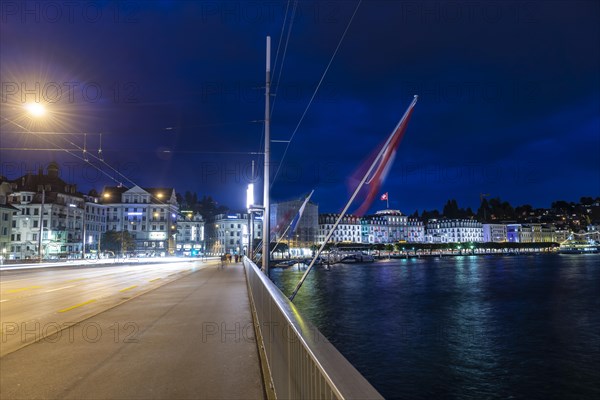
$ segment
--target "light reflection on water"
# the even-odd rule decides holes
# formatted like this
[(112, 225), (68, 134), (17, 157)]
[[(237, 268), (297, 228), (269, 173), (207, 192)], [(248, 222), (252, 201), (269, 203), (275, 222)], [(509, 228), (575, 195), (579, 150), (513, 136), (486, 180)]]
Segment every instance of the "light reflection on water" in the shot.
[[(458, 398), (462, 399), (499, 398), (547, 399), (600, 397), (600, 255), (545, 255), (541, 256), (473, 256), (388, 260), (369, 264), (335, 265), (330, 272), (318, 268), (313, 271), (296, 297), (295, 304), (367, 378), (387, 398)], [(272, 279), (288, 295), (304, 271), (292, 268), (287, 270), (272, 270)]]

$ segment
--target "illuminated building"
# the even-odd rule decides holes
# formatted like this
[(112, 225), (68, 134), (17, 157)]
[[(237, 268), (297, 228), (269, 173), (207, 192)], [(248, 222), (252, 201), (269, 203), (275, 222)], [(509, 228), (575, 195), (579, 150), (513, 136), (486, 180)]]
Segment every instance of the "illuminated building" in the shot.
[(177, 234), (177, 216), (179, 212), (174, 188), (142, 188), (136, 185), (130, 189), (122, 186), (116, 187), (105, 187), (102, 193), (102, 203), (107, 206), (107, 231), (127, 231), (134, 238), (136, 245), (135, 251), (138, 255), (155, 256), (162, 256), (175, 253), (175, 242)]

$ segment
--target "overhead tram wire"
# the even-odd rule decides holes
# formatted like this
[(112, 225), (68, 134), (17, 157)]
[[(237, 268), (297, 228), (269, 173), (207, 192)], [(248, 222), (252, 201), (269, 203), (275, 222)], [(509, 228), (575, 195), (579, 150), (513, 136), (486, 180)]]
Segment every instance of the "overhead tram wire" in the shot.
[[(296, 0), (294, 2), (290, 23), (288, 27), (288, 31), (286, 36), (286, 40), (283, 52), (282, 59), (278, 74), (277, 79), (275, 83), (275, 89), (273, 95), (274, 96), (273, 100), (273, 104), (271, 105), (270, 116), (272, 116), (274, 109), (276, 103), (279, 86), (286, 56), (289, 42), (295, 18), (298, 1)], [(274, 71), (274, 73), (276, 69), (276, 65)]]
[(277, 49), (274, 63), (273, 70), (276, 70), (278, 62), (280, 49), (281, 47), (282, 40), (285, 29), (289, 7), (291, 0), (288, 0), (284, 16), (284, 19), (281, 30)]
[[(106, 162), (100, 153), (98, 157), (91, 153), (85, 153), (104, 164), (125, 180), (122, 181), (118, 180), (105, 171), (82, 156), (75, 153), (75, 151), (82, 151), (83, 149), (75, 143), (68, 140), (67, 141), (76, 148), (72, 150), (64, 148), (39, 134), (30, 130), (14, 121), (12, 121), (5, 117), (1, 117), (8, 122), (13, 124), (24, 130), (26, 133), (31, 134), (47, 142), (55, 147), (46, 150), (51, 151), (59, 150), (65, 152), (90, 165), (108, 178), (118, 184), (122, 184), (125, 181), (134, 186), (140, 186), (131, 179), (124, 175)], [(156, 202), (165, 206), (165, 202), (155, 197)], [(251, 152), (238, 152), (238, 154), (258, 154)], [(215, 154), (225, 154), (228, 152), (212, 152)], [(27, 148), (27, 150), (32, 150), (34, 149)], [(5, 150), (13, 150), (8, 148)]]
[[(162, 150), (157, 153), (178, 154), (202, 154), (225, 155), (261, 155), (265, 153), (260, 152), (228, 151), (218, 151), (174, 150)], [(19, 147), (0, 147), (0, 151), (51, 151), (58, 150), (55, 148), (41, 148)], [(140, 150), (136, 149), (137, 152), (144, 153), (156, 153), (156, 150)], [(120, 151), (126, 150), (127, 149), (112, 150), (114, 149), (103, 149), (103, 152)], [(80, 148), (74, 148), (72, 149), (63, 149), (63, 151), (80, 151)]]
[[(278, 87), (280, 80), (288, 44), (292, 25), (295, 18), (295, 12), (297, 5), (297, 0), (294, 0), (294, 4), (291, 17), (290, 18), (290, 25), (288, 29), (287, 39), (285, 45), (277, 81), (275, 83), (275, 92), (273, 93), (274, 99), (272, 107), (271, 106), (270, 117), (273, 113), (273, 107), (275, 103)], [(277, 70), (277, 66), (284, 32), (285, 32), (286, 23), (288, 18), (288, 13), (290, 4), (292, 0), (288, 0), (286, 7), (283, 24), (282, 25), (277, 49), (273, 69), (273, 74)], [(263, 124), (263, 128), (261, 133), (261, 137), (259, 146), (259, 150), (257, 154), (264, 154), (264, 121)]]
[[(14, 121), (12, 121), (5, 117), (1, 117), (8, 122), (13, 124), (17, 126), (31, 134), (57, 147), (57, 148), (51, 150), (60, 150), (65, 152), (71, 155), (88, 164), (116, 183), (121, 184), (123, 182), (116, 179), (105, 171), (100, 168), (83, 157), (73, 152), (74, 150), (70, 150), (63, 148), (59, 145), (47, 139), (43, 135), (39, 135), (34, 132), (29, 130), (23, 126)], [(105, 162), (103, 158), (96, 157), (96, 156), (88, 152), (87, 154), (100, 161), (123, 178), (133, 186), (139, 186), (132, 180), (127, 177)], [(84, 150), (79, 146), (72, 142), (67, 140), (68, 142), (79, 150)], [(157, 202), (164, 205), (165, 203), (161, 200), (157, 198)]]
[[(16, 125), (27, 132), (27, 133), (32, 134), (37, 137), (49, 143), (56, 147), (48, 150), (50, 151), (59, 150), (67, 153), (81, 160), (82, 161), (87, 163), (99, 171), (110, 179), (114, 180), (115, 182), (119, 182), (105, 171), (99, 168), (88, 160), (86, 160), (81, 156), (77, 155), (74, 151), (82, 150), (82, 148), (70, 142), (78, 148), (74, 150), (66, 149), (46, 138), (32, 131), (30, 131), (26, 128), (18, 123), (10, 120), (4, 117), (1, 117), (6, 120), (6, 121)], [(119, 172), (115, 170), (115, 172)]]
[(316, 87), (310, 99), (308, 104), (305, 109), (287, 144), (282, 157), (279, 163), (278, 167), (274, 176), (271, 183), (271, 188), (276, 180), (283, 164), (285, 158), (287, 154), (289, 147), (295, 136), (314, 99), (335, 57), (348, 31), (359, 8), (363, 0), (359, 0), (355, 9), (343, 33), (331, 58)]

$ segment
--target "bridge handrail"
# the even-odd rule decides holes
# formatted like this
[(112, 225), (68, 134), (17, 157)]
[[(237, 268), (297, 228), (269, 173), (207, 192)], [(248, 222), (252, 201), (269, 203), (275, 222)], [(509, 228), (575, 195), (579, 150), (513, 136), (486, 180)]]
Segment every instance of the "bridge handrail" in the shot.
[(295, 306), (260, 270), (252, 261), (244, 256), (244, 264), (255, 325), (258, 329), (257, 336), (262, 350), (263, 362), (266, 362), (271, 385), (277, 398), (294, 399), (318, 398), (323, 399), (379, 399), (383, 398), (376, 390), (312, 324), (299, 313)]

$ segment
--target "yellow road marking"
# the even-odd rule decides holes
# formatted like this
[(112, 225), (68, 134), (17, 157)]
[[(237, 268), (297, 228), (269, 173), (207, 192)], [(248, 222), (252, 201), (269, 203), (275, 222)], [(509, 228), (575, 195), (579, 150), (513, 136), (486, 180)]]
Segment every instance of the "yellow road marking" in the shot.
[(69, 311), (74, 309), (91, 303), (96, 301), (96, 299), (92, 299), (92, 300), (87, 301), (61, 310), (59, 310), (60, 313)]
[(67, 280), (66, 283), (74, 282), (86, 279), (87, 278), (77, 278), (75, 279)]
[(156, 278), (149, 281), (149, 282), (153, 282), (161, 279), (163, 278), (158, 277), (160, 278)]
[(135, 285), (128, 287), (121, 290), (120, 291), (120, 292), (124, 292), (135, 288), (139, 285)]
[(6, 293), (16, 293), (28, 290), (41, 288), (41, 286), (29, 286), (31, 287), (27, 287), (16, 289), (14, 289), (6, 291)]

